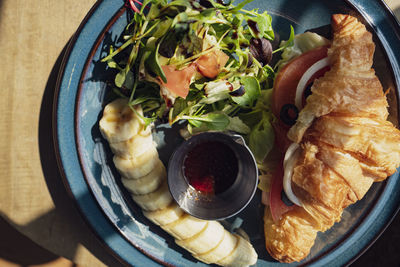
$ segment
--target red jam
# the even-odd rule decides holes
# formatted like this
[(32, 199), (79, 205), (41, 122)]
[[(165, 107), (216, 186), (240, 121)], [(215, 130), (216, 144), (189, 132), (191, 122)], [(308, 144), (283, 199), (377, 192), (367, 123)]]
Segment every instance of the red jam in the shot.
[(184, 160), (183, 168), (185, 177), (191, 186), (198, 191), (207, 194), (218, 194), (227, 190), (235, 181), (238, 173), (238, 162), (234, 152), (229, 146), (221, 142), (213, 141), (208, 141), (195, 146), (189, 151)]

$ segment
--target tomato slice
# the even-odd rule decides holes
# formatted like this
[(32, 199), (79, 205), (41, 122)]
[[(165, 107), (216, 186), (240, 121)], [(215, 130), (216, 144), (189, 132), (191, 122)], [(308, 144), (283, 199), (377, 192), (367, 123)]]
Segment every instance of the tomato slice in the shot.
[[(273, 88), (272, 99), (272, 112), (278, 119), (273, 125), (276, 138), (275, 139), (275, 144), (280, 151), (284, 153), (292, 142), (287, 137), (287, 133), (291, 126), (291, 125), (288, 121), (284, 121), (281, 117), (282, 110), (287, 108), (288, 104), (295, 107), (295, 102), (296, 90), (299, 82), (303, 75), (313, 64), (327, 56), (328, 46), (323, 46), (307, 52), (292, 60), (280, 70), (275, 79)], [(281, 162), (280, 167), (275, 171), (269, 196), (270, 209), (273, 220), (277, 223), (283, 214), (295, 208), (296, 205), (287, 206), (282, 200), (283, 190), (283, 174), (284, 176), (283, 162)], [(323, 76), (329, 69), (329, 67), (324, 67), (313, 74), (306, 84), (306, 86), (311, 84), (316, 79)], [(305, 105), (306, 91), (302, 100)], [(286, 112), (293, 112), (293, 110), (289, 110)]]
[[(294, 105), (295, 101), (296, 89), (299, 81), (307, 69), (308, 69), (316, 62), (326, 57), (327, 56), (328, 46), (323, 46), (307, 52), (292, 60), (283, 67), (278, 73), (275, 79), (273, 88), (272, 101), (272, 111), (274, 115), (278, 118), (280, 118), (280, 114), (283, 106), (290, 104)], [(309, 85), (312, 82), (317, 78), (322, 77), (328, 68), (325, 68), (320, 71), (316, 72), (308, 82)]]
[(283, 167), (283, 162), (281, 162), (280, 167), (278, 167), (273, 176), (274, 177), (272, 183), (269, 198), (270, 196), (269, 204), (270, 202), (270, 209), (272, 217), (275, 222), (279, 221), (279, 220), (283, 214), (291, 210), (297, 206), (295, 205), (288, 206), (282, 201), (283, 183), (283, 176), (284, 172)]
[(275, 145), (279, 150), (280, 152), (285, 153), (288, 148), (292, 142), (288, 139), (287, 134), (290, 128), (290, 127), (279, 120), (276, 120), (278, 121), (272, 123), (272, 124), (276, 138), (275, 139)]
[(163, 71), (167, 79), (167, 83), (161, 82), (171, 93), (177, 96), (184, 98), (188, 95), (190, 83), (192, 78), (196, 71), (196, 68), (194, 64), (190, 64), (190, 65), (178, 71), (173, 65), (166, 65), (162, 66)]
[(230, 57), (223, 52), (224, 51), (219, 50), (215, 50), (213, 51), (201, 56), (196, 62), (197, 68), (200, 73), (205, 77), (210, 78), (212, 79), (216, 77), (227, 62), (229, 58)]

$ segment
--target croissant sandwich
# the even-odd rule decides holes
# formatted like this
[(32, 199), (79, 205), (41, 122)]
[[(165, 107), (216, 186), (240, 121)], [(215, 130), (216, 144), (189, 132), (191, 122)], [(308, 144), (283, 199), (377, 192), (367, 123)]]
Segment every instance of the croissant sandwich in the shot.
[(312, 93), (307, 99), (304, 108), (300, 111), (296, 123), (289, 129), (288, 138), (293, 142), (295, 152), (291, 153), (294, 162), (290, 171), (291, 177), (291, 189), (298, 201), (298, 205), (294, 205), (278, 218), (273, 218), (269, 208), (265, 207), (264, 226), (266, 247), (271, 256), (282, 262), (300, 261), (308, 255), (319, 231), (326, 231), (336, 222), (340, 221), (343, 209), (361, 199), (369, 189), (373, 182), (383, 180), (394, 173), (400, 164), (400, 132), (388, 119), (388, 104), (381, 84), (372, 68), (375, 46), (372, 39), (372, 34), (366, 30), (366, 27), (355, 18), (349, 15), (336, 14), (332, 17), (333, 40), (327, 54), (331, 69), (315, 81), (311, 88)]

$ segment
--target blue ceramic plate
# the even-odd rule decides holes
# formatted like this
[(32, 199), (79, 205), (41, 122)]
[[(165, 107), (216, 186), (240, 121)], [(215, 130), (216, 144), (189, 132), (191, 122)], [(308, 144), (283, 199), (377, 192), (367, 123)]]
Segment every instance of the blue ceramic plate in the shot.
[[(80, 26), (68, 49), (59, 78), (55, 99), (54, 118), (56, 147), (59, 162), (67, 188), (77, 203), (83, 215), (94, 230), (115, 255), (125, 262), (135, 266), (156, 266), (160, 264), (179, 266), (204, 266), (175, 244), (172, 238), (145, 218), (121, 185), (118, 174), (113, 166), (110, 151), (106, 142), (101, 137), (98, 127), (98, 122), (107, 99), (108, 88), (106, 81), (112, 79), (105, 65), (98, 60), (105, 55), (110, 43), (118, 43), (122, 32), (129, 19), (122, 0), (103, 0), (96, 3)], [(348, 13), (360, 18), (375, 35), (377, 50), (375, 57), (375, 68), (385, 88), (393, 88), (389, 97), (391, 109), (391, 119), (397, 123), (400, 50), (400, 29), (394, 17), (382, 1), (358, 0), (341, 1), (337, 0), (272, 0), (266, 1), (256, 0), (245, 7), (269, 11), (273, 18), (273, 26), (277, 34), (277, 38), (288, 39), (289, 25), (293, 25), (297, 34), (311, 28), (323, 32), (329, 27), (331, 13)], [(338, 266), (351, 262), (361, 254), (379, 235), (397, 211), (400, 201), (400, 181), (397, 173), (384, 182), (374, 184), (364, 198), (344, 211), (342, 221), (325, 233), (320, 233), (309, 256), (300, 263), (309, 265)], [(243, 227), (247, 232), (259, 255), (257, 266), (282, 265), (272, 259), (265, 250), (262, 223), (262, 210), (259, 191), (249, 206), (237, 216), (244, 219)], [(175, 130), (160, 124), (154, 136), (159, 145), (161, 158), (166, 164), (174, 148), (182, 141)]]

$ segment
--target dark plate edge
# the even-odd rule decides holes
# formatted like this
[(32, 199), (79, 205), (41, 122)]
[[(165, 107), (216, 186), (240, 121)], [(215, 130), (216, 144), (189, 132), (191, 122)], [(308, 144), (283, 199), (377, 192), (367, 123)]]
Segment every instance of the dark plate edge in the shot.
[[(383, 186), (378, 189), (377, 197), (373, 200), (371, 207), (369, 207), (368, 211), (367, 209), (364, 215), (360, 217), (360, 221), (357, 222), (352, 229), (348, 229), (350, 230), (342, 236), (338, 242), (325, 252), (311, 260), (305, 262), (300, 264), (299, 266), (303, 266), (314, 265), (318, 266), (320, 260), (322, 260), (326, 257), (331, 253), (342, 246), (343, 242), (347, 240), (353, 236), (357, 231), (365, 222), (366, 219), (371, 216), (371, 212), (375, 209), (379, 202), (382, 197), (382, 195), (386, 189), (387, 187), (387, 180), (381, 182), (386, 184), (383, 185)], [(343, 265), (347, 266), (349, 262), (343, 264)]]
[(395, 16), (394, 12), (388, 5), (384, 0), (378, 0), (381, 5), (382, 5), (385, 12), (389, 14), (388, 18), (392, 20), (398, 27), (397, 32), (398, 30), (398, 32), (397, 36), (400, 32), (400, 23), (396, 16)]
[[(92, 226), (82, 208), (79, 204), (78, 201), (73, 193), (68, 180), (66, 176), (64, 168), (62, 163), (58, 140), (58, 134), (57, 127), (58, 125), (57, 120), (58, 98), (62, 81), (65, 71), (66, 64), (76, 41), (78, 37), (85, 25), (92, 15), (104, 0), (97, 0), (88, 12), (80, 24), (78, 28), (71, 38), (68, 42), (66, 50), (62, 61), (60, 66), (60, 70), (57, 77), (56, 85), (54, 90), (54, 94), (52, 112), (52, 129), (53, 141), (56, 159), (58, 168), (60, 172), (61, 178), (68, 195), (70, 197), (81, 216), (88, 227), (102, 246), (116, 259), (122, 264), (126, 266), (130, 266), (130, 264), (126, 261), (115, 251), (108, 246), (100, 235)], [(97, 200), (96, 202), (97, 206), (98, 204)]]
[[(397, 208), (393, 211), (391, 215), (384, 224), (384, 225), (375, 235), (369, 243), (365, 246), (347, 262), (345, 266), (349, 266), (357, 261), (366, 251), (372, 247), (372, 246), (379, 238), (385, 231), (393, 221), (395, 217), (400, 211), (400, 202)], [(397, 26), (396, 31), (396, 36), (400, 37), (400, 22), (395, 16), (393, 12), (384, 0), (377, 0), (382, 7), (385, 12), (387, 17)], [(371, 26), (371, 22), (363, 14), (359, 7), (354, 4), (349, 0), (345, 0), (348, 4), (358, 11), (367, 21)], [(396, 91), (399, 97), (399, 81), (396, 80), (396, 73), (392, 73), (395, 79), (395, 83), (398, 87)], [(375, 27), (371, 27), (374, 31), (376, 35)], [(386, 49), (385, 45), (382, 41), (382, 46)], [(400, 113), (400, 108), (397, 112)], [(390, 60), (389, 56), (386, 57)]]

